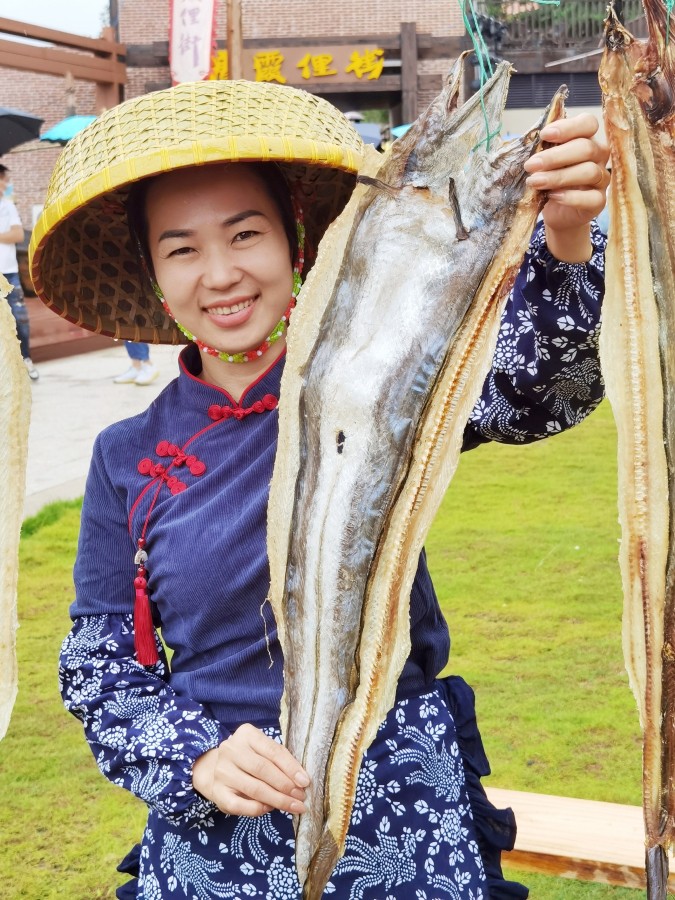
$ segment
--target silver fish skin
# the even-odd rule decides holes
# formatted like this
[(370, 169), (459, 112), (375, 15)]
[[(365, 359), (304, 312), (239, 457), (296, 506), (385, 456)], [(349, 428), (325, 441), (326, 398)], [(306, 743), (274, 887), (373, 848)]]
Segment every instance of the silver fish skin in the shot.
[[(435, 385), (462, 328), (466, 314), (500, 251), (525, 191), (523, 164), (537, 145), (537, 131), (514, 142), (485, 141), (485, 120), (498, 123), (505, 102), (511, 67), (503, 62), (482, 93), (459, 107), (457, 101), (462, 65), (460, 60), (446, 88), (380, 167), (375, 178), (366, 178), (360, 201), (348, 211), (353, 220), (335, 286), (320, 323), (316, 343), (300, 373), (298, 448), (299, 461), (283, 598), (272, 598), (284, 654), (284, 741), (311, 776), (306, 813), (299, 817), (296, 835), (296, 863), (305, 898), (318, 898), (344, 845), (344, 834), (335, 836), (327, 822), (332, 811), (324, 796), (326, 767), (343, 753), (334, 743), (335, 729), (356, 695), (362, 676), (364, 605), (387, 520), (408, 475), (415, 441)], [(393, 705), (396, 682), (410, 649), (408, 606), (395, 622), (380, 621), (377, 627), (396, 646), (395, 659), (387, 675), (387, 706)], [(477, 380), (464, 404), (460, 432), (483, 381)], [(492, 350), (483, 348), (482, 376), (489, 366)], [(374, 733), (382, 710), (367, 726)], [(499, 315), (492, 314), (494, 344)], [(415, 566), (409, 567), (408, 597)], [(358, 770), (360, 755), (349, 766)]]

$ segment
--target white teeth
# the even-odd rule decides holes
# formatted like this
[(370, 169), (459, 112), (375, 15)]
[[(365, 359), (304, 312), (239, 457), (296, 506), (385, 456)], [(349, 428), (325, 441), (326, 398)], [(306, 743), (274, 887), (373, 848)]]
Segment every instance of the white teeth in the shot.
[(213, 307), (208, 310), (209, 314), (220, 315), (227, 315), (235, 313), (247, 308), (254, 302), (250, 299), (243, 302), (223, 307)]

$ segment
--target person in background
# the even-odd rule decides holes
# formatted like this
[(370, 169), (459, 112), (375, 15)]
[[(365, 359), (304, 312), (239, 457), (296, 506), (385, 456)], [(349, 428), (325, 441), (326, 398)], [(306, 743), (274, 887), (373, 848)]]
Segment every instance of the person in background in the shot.
[(125, 341), (125, 346), (131, 362), (130, 367), (124, 372), (113, 379), (115, 384), (128, 384), (133, 383), (140, 386), (148, 385), (155, 381), (159, 374), (157, 369), (150, 360), (150, 353), (148, 344), (139, 342)]
[(16, 245), (23, 241), (24, 233), (18, 212), (13, 202), (8, 198), (11, 193), (8, 168), (0, 163), (0, 270), (13, 288), (7, 299), (16, 323), (17, 336), (20, 343), (20, 350), (30, 378), (35, 381), (39, 378), (39, 374), (32, 361), (30, 353), (30, 325), (19, 274)]

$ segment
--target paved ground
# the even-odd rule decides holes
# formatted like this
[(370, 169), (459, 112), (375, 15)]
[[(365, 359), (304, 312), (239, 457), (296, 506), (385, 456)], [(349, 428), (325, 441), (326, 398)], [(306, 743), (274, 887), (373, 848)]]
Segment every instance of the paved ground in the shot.
[(33, 515), (46, 504), (55, 500), (75, 498), (82, 495), (94, 439), (100, 430), (114, 421), (141, 412), (177, 372), (177, 358), (180, 347), (160, 346), (151, 348), (151, 358), (160, 370), (160, 376), (151, 386), (117, 385), (112, 382), (113, 377), (128, 368), (128, 359), (123, 343), (118, 343), (106, 349), (39, 363), (40, 380), (31, 384), (33, 399), (28, 453), (25, 516)]

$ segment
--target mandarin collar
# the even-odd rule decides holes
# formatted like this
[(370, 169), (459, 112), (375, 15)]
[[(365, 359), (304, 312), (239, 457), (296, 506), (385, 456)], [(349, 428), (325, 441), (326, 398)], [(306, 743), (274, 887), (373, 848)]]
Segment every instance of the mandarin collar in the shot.
[(280, 384), (285, 362), (286, 350), (261, 374), (249, 384), (238, 403), (234, 399), (225, 389), (212, 384), (202, 379), (201, 375), (195, 375), (202, 369), (201, 354), (196, 345), (190, 343), (179, 354), (179, 366), (178, 389), (180, 399), (187, 405), (203, 408), (205, 414), (212, 405), (239, 407), (247, 407), (269, 395), (279, 398)]

